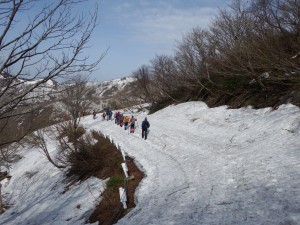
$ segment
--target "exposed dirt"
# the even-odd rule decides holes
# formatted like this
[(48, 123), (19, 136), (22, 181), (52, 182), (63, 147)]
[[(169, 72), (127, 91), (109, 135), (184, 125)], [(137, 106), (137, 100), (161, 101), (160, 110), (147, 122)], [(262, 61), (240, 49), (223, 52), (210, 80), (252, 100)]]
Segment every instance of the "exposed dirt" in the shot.
[[(102, 198), (100, 203), (90, 217), (88, 222), (93, 223), (97, 221), (102, 225), (108, 225), (116, 223), (119, 219), (126, 215), (131, 209), (135, 207), (134, 198), (135, 191), (141, 180), (143, 179), (144, 175), (138, 168), (135, 164), (133, 159), (127, 156), (126, 159), (127, 166), (130, 179), (125, 180), (125, 177), (121, 166), (121, 162), (123, 162), (121, 153), (114, 145), (114, 148), (110, 148), (110, 151), (105, 153), (105, 159), (109, 161), (113, 161), (113, 163), (107, 163), (105, 168), (98, 172), (96, 176), (103, 180), (104, 177), (117, 178), (122, 179), (120, 183), (112, 184), (111, 186), (107, 186), (106, 190), (102, 193), (101, 198)], [(127, 195), (127, 210), (124, 209), (119, 197), (119, 187), (127, 187), (126, 193)]]

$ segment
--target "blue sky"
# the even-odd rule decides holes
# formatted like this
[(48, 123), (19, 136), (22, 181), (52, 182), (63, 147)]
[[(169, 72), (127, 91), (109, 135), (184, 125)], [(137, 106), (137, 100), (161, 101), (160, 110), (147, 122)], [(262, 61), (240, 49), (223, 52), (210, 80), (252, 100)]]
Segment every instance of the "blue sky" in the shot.
[[(106, 55), (100, 63), (97, 70), (90, 77), (92, 81), (102, 81), (129, 76), (142, 65), (147, 64), (157, 55), (165, 54), (170, 55), (173, 53), (177, 42), (181, 40), (184, 34), (188, 33), (195, 27), (206, 28), (212, 19), (217, 13), (220, 8), (225, 8), (232, 0), (90, 0), (76, 5), (74, 13), (88, 15), (89, 11), (93, 11), (96, 4), (98, 5), (99, 23), (95, 29), (90, 41), (89, 46), (82, 54), (88, 56), (91, 61), (95, 61), (108, 49), (109, 49)], [(49, 4), (49, 0), (40, 0), (28, 6), (29, 11), (25, 11), (19, 15), (17, 22), (10, 35), (22, 32), (28, 20), (32, 19), (45, 3)], [(30, 74), (30, 66), (28, 70)]]
[(100, 22), (94, 33), (91, 41), (92, 47), (87, 52), (92, 58), (109, 48), (109, 50), (106, 56), (99, 65), (99, 70), (92, 74), (91, 79), (100, 81), (113, 79), (131, 75), (132, 72), (144, 64), (148, 64), (156, 55), (165, 54), (172, 54), (177, 41), (181, 40), (182, 36), (196, 26), (204, 28), (207, 27), (213, 16), (218, 12), (218, 8), (225, 8), (230, 2), (230, 0), (135, 0), (102, 0), (93, 2), (98, 2)]

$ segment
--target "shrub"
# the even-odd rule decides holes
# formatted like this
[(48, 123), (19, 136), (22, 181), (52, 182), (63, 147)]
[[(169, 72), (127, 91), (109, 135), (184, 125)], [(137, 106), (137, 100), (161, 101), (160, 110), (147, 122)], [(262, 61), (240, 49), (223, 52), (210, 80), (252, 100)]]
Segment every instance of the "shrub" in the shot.
[(99, 149), (98, 146), (94, 145), (93, 142), (91, 135), (85, 135), (85, 137), (84, 138), (80, 138), (77, 143), (78, 149), (77, 151), (73, 151), (69, 152), (69, 155), (67, 155), (67, 159), (70, 163), (69, 175), (75, 175), (79, 176), (79, 179), (84, 179), (94, 174), (103, 168), (103, 161), (105, 160), (103, 156), (103, 150)]
[(96, 176), (102, 179), (109, 177), (112, 172), (119, 170), (120, 165), (122, 161), (122, 157), (119, 153), (114, 144), (110, 143), (110, 140), (100, 133), (92, 130), (91, 134), (86, 134), (84, 135), (76, 141), (76, 149), (73, 147), (75, 143), (66, 143), (61, 140), (61, 149), (60, 160), (63, 164), (69, 166), (68, 176), (74, 175), (78, 176), (81, 180), (91, 176)]
[(57, 128), (59, 132), (60, 133), (58, 138), (67, 137), (69, 142), (73, 142), (77, 139), (81, 137), (85, 132), (85, 130), (83, 126), (82, 125), (78, 125), (77, 128), (74, 128), (72, 121), (66, 121), (62, 123), (57, 127)]
[(112, 176), (107, 182), (107, 186), (108, 188), (112, 188), (114, 189), (120, 186), (124, 183), (124, 178), (120, 176)]

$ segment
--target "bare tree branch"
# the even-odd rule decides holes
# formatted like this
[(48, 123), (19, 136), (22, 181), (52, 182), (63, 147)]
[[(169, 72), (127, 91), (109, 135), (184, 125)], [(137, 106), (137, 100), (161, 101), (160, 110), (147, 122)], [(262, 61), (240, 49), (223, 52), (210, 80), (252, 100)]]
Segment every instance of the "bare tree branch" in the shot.
[[(94, 7), (92, 12), (81, 14), (77, 11), (78, 4), (85, 4), (89, 0), (66, 0), (48, 1), (26, 0), (2, 0), (0, 3), (0, 111), (0, 135), (4, 137), (13, 126), (17, 133), (20, 132), (17, 125), (23, 120), (16, 119), (25, 116), (35, 115), (40, 106), (36, 104), (37, 95), (36, 90), (44, 85), (50, 80), (59, 79), (72, 76), (76, 73), (89, 74), (94, 70), (105, 55), (106, 51), (95, 60), (91, 61), (84, 53), (85, 49), (88, 48), (89, 41), (94, 30), (98, 22), (98, 7)], [(34, 127), (27, 127), (27, 131), (23, 130), (17, 137), (5, 140), (1, 138), (0, 145), (2, 148), (15, 141), (19, 141), (29, 133), (33, 131)], [(28, 81), (34, 81), (29, 84)]]

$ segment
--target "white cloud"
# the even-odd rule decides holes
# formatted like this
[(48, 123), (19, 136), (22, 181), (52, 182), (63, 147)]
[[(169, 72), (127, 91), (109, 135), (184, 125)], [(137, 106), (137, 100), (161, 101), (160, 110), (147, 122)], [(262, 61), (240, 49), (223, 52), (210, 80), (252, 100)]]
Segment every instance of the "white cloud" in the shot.
[(175, 40), (181, 40), (182, 35), (190, 31), (195, 27), (200, 27), (204, 28), (208, 27), (209, 23), (212, 18), (212, 16), (216, 14), (218, 10), (217, 8), (203, 8), (181, 9), (175, 8), (169, 5), (167, 8), (157, 8), (145, 9), (139, 12), (134, 14), (134, 19), (131, 24), (134, 29), (134, 38), (138, 41), (144, 42), (148, 44), (154, 45), (169, 46), (175, 42)]
[(124, 3), (116, 5), (117, 6), (113, 7), (113, 11), (116, 13), (121, 13), (127, 10), (131, 7), (131, 4), (128, 2), (124, 2)]

